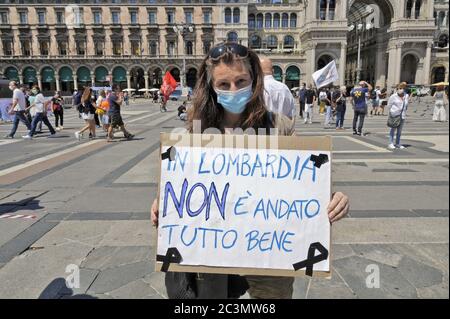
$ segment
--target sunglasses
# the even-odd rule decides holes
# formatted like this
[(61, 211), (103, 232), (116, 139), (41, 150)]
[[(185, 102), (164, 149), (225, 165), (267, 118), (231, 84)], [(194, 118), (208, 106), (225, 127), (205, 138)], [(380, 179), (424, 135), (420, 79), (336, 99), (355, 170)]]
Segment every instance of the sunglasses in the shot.
[(211, 49), (211, 50), (209, 54), (209, 58), (216, 60), (228, 52), (236, 55), (242, 58), (244, 58), (248, 57), (248, 50), (246, 47), (236, 43), (226, 43)]

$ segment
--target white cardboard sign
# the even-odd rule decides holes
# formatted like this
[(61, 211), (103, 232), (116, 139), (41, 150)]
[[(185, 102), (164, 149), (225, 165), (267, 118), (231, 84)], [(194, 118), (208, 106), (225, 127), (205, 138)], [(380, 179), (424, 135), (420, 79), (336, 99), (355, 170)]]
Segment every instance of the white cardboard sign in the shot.
[(167, 157), (161, 161), (157, 255), (166, 256), (169, 248), (176, 248), (182, 258), (178, 265), (262, 270), (257, 274), (264, 274), (264, 270), (292, 271), (292, 277), (299, 274), (294, 267), (303, 261), (302, 270), (307, 269), (307, 261), (320, 254), (316, 252), (317, 244), (326, 250), (326, 258), (312, 265), (314, 272), (329, 272), (330, 225), (326, 209), (331, 197), (331, 150), (258, 149), (190, 146), (172, 146), (162, 144), (161, 149), (162, 153), (172, 152), (172, 158)]

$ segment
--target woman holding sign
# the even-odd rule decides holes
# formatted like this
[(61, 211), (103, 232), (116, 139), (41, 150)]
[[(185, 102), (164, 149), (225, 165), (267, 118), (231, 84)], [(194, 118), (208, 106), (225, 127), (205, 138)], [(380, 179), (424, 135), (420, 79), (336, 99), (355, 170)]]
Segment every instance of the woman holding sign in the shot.
[[(231, 132), (235, 129), (254, 129), (257, 133), (270, 134), (270, 129), (277, 129), (279, 135), (295, 135), (289, 119), (281, 115), (273, 114), (267, 111), (264, 102), (264, 75), (261, 68), (258, 55), (244, 46), (234, 43), (224, 43), (213, 48), (203, 62), (200, 69), (192, 107), (189, 109), (188, 126), (190, 133), (194, 132), (194, 121), (201, 121), (201, 133), (209, 129), (218, 129), (224, 134)], [(252, 298), (264, 298), (285, 299), (292, 298), (294, 278), (287, 277), (257, 276), (245, 276), (250, 287), (249, 293)], [(328, 207), (329, 218), (332, 223), (342, 218), (347, 214), (349, 207), (349, 201), (347, 196), (341, 193), (335, 193)], [(153, 224), (158, 225), (158, 203), (155, 199), (151, 211)]]

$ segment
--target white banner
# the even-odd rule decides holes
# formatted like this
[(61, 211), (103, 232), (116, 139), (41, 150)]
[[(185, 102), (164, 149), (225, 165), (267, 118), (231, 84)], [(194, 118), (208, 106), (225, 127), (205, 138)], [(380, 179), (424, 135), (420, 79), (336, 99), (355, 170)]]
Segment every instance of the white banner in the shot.
[(314, 72), (312, 76), (314, 81), (317, 88), (320, 88), (334, 82), (335, 81), (339, 80), (339, 77), (338, 72), (336, 66), (335, 60), (333, 60), (323, 68), (315, 72)]

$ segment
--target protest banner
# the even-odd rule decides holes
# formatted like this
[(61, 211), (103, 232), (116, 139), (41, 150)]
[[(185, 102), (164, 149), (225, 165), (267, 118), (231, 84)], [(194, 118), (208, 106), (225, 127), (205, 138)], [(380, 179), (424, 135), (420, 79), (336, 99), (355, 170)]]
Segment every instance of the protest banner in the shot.
[(327, 212), (327, 206), (331, 197), (331, 137), (297, 137), (250, 135), (162, 134), (159, 196), (159, 221), (157, 241), (156, 270), (249, 275), (296, 276), (306, 275), (330, 276), (330, 225)]

